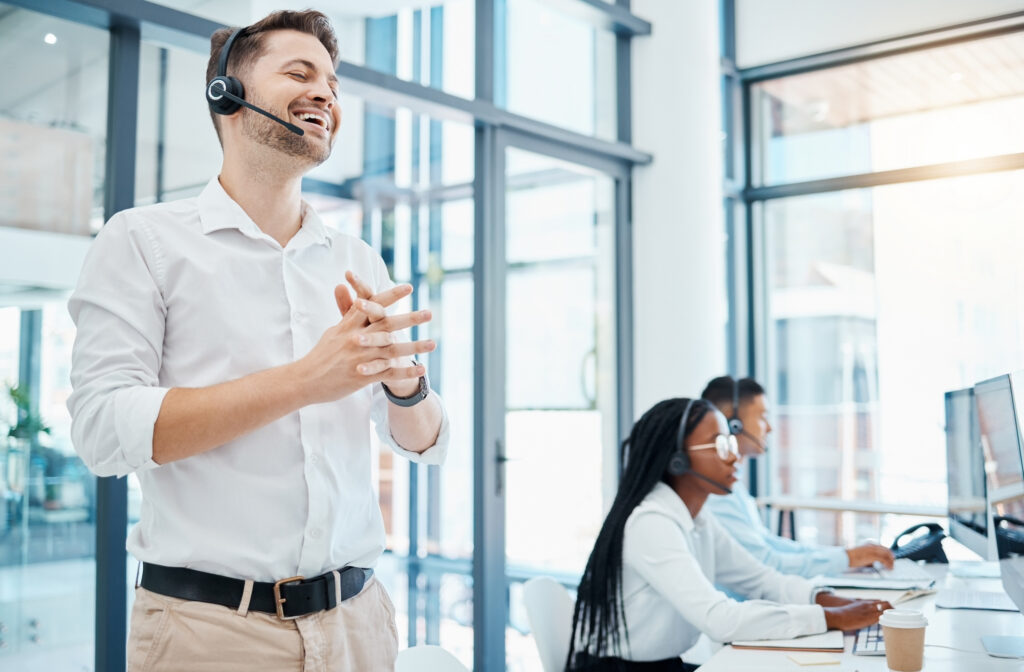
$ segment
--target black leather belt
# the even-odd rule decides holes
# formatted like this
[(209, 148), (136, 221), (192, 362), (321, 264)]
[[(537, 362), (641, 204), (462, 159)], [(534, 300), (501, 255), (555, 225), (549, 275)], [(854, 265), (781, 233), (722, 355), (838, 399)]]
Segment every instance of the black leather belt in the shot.
[[(345, 567), (339, 570), (340, 585), (336, 587), (335, 574), (331, 572), (308, 579), (298, 576), (274, 582), (254, 582), (248, 609), (277, 615), (284, 620), (291, 620), (301, 616), (336, 607), (338, 603), (358, 594), (373, 574), (372, 568)], [(149, 563), (143, 563), (141, 586), (154, 593), (187, 600), (217, 604), (237, 609), (241, 605), (245, 581), (185, 568), (163, 566)]]

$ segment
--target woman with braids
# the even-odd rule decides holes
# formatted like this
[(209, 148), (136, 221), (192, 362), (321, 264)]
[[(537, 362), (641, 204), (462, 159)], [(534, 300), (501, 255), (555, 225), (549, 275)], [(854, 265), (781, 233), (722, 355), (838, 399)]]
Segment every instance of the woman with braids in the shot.
[[(723, 414), (704, 400), (670, 399), (658, 403), (641, 417), (622, 446), (623, 471), (616, 497), (596, 541), (579, 586), (567, 670), (630, 672), (695, 670), (680, 659), (681, 654), (694, 645), (702, 632), (717, 641), (787, 638), (823, 632), (828, 629), (858, 629), (875, 623), (889, 603), (871, 600), (848, 600), (817, 589), (803, 577), (781, 574), (759, 562), (731, 538), (710, 513), (700, 513), (708, 494), (726, 494), (736, 480), (737, 446)], [(716, 583), (750, 599), (739, 603), (715, 589)]]

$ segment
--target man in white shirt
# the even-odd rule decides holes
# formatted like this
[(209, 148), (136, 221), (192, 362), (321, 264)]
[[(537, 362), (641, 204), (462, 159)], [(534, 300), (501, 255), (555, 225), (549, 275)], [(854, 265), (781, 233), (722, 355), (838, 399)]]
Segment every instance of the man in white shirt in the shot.
[[(835, 575), (851, 567), (869, 566), (876, 562), (892, 568), (894, 554), (888, 549), (874, 543), (847, 548), (802, 543), (773, 534), (763, 522), (754, 499), (744, 485), (744, 479), (740, 478), (729, 495), (711, 495), (706, 505), (725, 530), (760, 562), (785, 574), (794, 574), (810, 578), (819, 575)], [(764, 388), (750, 377), (736, 380), (728, 375), (711, 380), (702, 393), (702, 398), (712, 402), (730, 421), (730, 430), (737, 438), (740, 457), (756, 457), (765, 453), (767, 435), (773, 430), (768, 419), (769, 406)]]
[(128, 670), (391, 670), (398, 647), (393, 605), (371, 571), (384, 546), (384, 526), (371, 481), (371, 419), (382, 442), (413, 461), (440, 465), (446, 454), (449, 432), (445, 410), (413, 356), (434, 350), (433, 341), (407, 342), (398, 333), (430, 320), (429, 311), (390, 315), (387, 309), (412, 292), (410, 285), (394, 286), (381, 258), (361, 241), (328, 229), (300, 195), (301, 176), (328, 158), (342, 116), (337, 102), (337, 43), (328, 19), (319, 12), (277, 12), (240, 31), (220, 30), (212, 36), (207, 95), (224, 152), (222, 169), (197, 198), (127, 210), (112, 217), (94, 242), (68, 307), (78, 329), (73, 352), (71, 409), (73, 443), (87, 465), (100, 476), (137, 474), (144, 494), (140, 520), (129, 536), (128, 550), (144, 563), (133, 612), (128, 657)]

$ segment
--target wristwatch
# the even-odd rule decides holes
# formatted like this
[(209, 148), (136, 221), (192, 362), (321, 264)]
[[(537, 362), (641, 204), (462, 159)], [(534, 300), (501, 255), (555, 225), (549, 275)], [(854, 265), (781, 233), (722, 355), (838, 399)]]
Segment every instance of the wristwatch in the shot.
[(419, 389), (411, 395), (406, 397), (401, 397), (394, 395), (387, 385), (382, 382), (381, 385), (384, 392), (389, 401), (394, 404), (401, 407), (411, 407), (417, 404), (427, 397), (430, 391), (429, 383), (425, 375), (419, 378)]

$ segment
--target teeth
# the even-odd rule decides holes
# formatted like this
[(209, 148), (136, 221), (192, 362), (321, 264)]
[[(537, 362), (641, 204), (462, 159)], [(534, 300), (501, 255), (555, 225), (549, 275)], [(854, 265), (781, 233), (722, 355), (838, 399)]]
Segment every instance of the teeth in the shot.
[(326, 120), (322, 117), (316, 114), (312, 113), (299, 113), (297, 116), (299, 119), (307, 121), (313, 121), (326, 128), (327, 126)]

